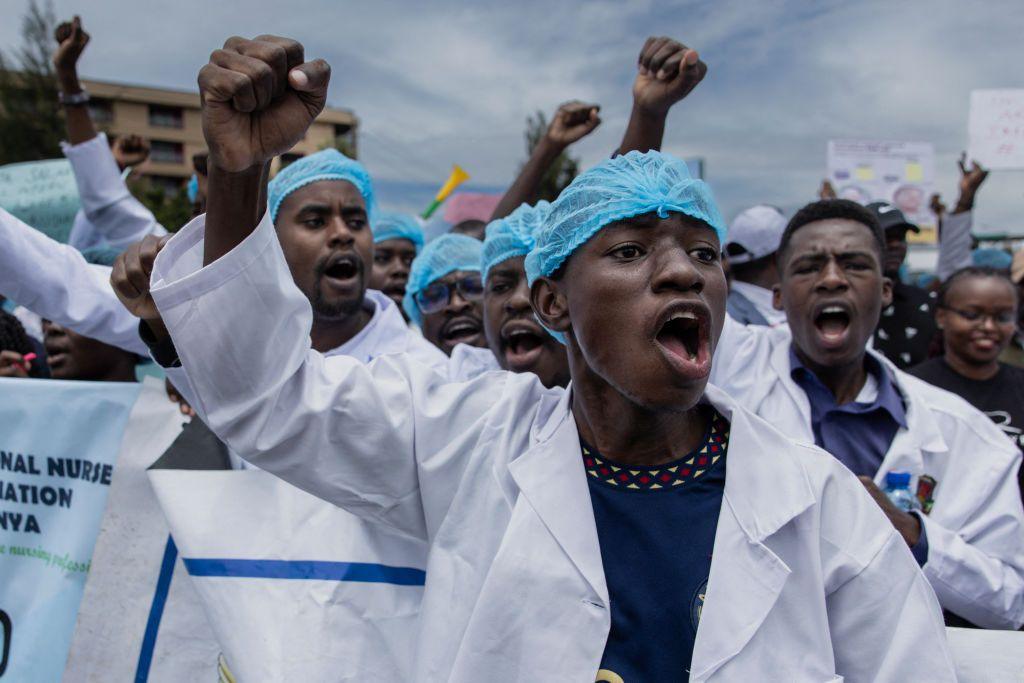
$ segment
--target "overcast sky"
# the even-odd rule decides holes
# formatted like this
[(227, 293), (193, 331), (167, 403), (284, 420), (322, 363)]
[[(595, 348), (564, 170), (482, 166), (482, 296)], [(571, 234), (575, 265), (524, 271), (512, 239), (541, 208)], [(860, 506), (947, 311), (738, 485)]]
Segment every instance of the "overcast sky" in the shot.
[[(82, 62), (82, 73), (88, 77), (192, 89), (198, 69), (227, 36), (275, 33), (302, 40), (309, 56), (325, 57), (333, 67), (330, 104), (353, 109), (361, 119), (361, 155), (374, 177), (386, 182), (385, 202), (417, 209), (456, 161), (482, 186), (500, 188), (509, 183), (525, 153), (522, 136), (526, 115), (538, 108), (548, 112), (567, 99), (591, 100), (602, 105), (603, 126), (574, 149), (589, 166), (617, 147), (629, 111), (636, 56), (647, 35), (669, 35), (697, 48), (710, 68), (706, 79), (671, 115), (664, 148), (679, 155), (704, 157), (706, 172), (727, 219), (749, 204), (767, 201), (790, 210), (813, 198), (823, 173), (828, 138), (862, 138), (930, 141), (937, 152), (937, 187), (949, 202), (955, 201), (956, 158), (965, 146), (968, 93), (975, 88), (1024, 87), (1024, 11), (1019, 0), (896, 2), (607, 1), (429, 2), (344, 2), (337, 0), (291, 0), (287, 3), (192, 0), (155, 4), (124, 0), (54, 1), (58, 17), (80, 12), (93, 39)], [(1024, 172), (992, 174), (978, 200), (978, 229), (1024, 231)], [(16, 46), (25, 0), (1, 0), (0, 48)]]

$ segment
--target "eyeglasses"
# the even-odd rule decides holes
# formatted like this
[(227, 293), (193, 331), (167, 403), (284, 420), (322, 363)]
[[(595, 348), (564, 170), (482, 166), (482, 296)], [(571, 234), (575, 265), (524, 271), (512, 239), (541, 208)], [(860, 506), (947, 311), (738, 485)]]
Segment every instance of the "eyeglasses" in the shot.
[(435, 283), (415, 294), (414, 299), (418, 307), (423, 314), (431, 314), (440, 312), (450, 303), (454, 289), (464, 299), (468, 301), (480, 301), (483, 296), (483, 284), (479, 274), (473, 274), (460, 279), (452, 285), (443, 282)]
[(982, 324), (985, 320), (990, 319), (997, 325), (1007, 325), (1014, 324), (1015, 320), (1015, 313), (1012, 311), (1002, 311), (998, 313), (983, 313), (976, 311), (971, 311), (954, 308), (947, 306), (941, 306), (945, 309), (951, 311), (966, 321), (976, 324)]

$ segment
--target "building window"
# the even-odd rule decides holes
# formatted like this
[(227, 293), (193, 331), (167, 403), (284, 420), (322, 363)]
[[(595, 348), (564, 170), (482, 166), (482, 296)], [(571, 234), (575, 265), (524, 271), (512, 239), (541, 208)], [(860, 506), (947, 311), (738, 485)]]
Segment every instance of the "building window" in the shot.
[(156, 105), (149, 105), (149, 125), (154, 127), (177, 128), (183, 128), (183, 110), (178, 107), (172, 107)]
[(151, 140), (150, 160), (157, 163), (178, 164), (184, 163), (184, 149), (182, 143), (155, 140)]
[(357, 149), (355, 131), (354, 126), (343, 124), (334, 124), (334, 147), (338, 149), (350, 157), (356, 158), (357, 154)]
[(91, 98), (87, 108), (94, 123), (98, 125), (109, 124), (114, 123), (114, 116), (113, 103), (111, 100), (99, 98)]

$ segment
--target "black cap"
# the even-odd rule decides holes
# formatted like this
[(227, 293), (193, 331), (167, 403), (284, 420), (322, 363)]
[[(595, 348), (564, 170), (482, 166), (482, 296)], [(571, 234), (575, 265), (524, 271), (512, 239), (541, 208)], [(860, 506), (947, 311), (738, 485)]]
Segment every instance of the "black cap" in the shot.
[(896, 206), (887, 202), (877, 201), (866, 205), (866, 208), (874, 213), (884, 231), (888, 231), (898, 227), (902, 227), (915, 233), (920, 233), (920, 228), (907, 220), (901, 210)]

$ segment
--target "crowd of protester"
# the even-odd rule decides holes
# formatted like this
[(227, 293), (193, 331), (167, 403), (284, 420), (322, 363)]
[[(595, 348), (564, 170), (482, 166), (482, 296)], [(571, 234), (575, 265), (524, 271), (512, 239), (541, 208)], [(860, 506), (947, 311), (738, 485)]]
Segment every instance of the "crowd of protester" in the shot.
[[(326, 101), (330, 68), (284, 38), (229, 39), (198, 75), (208, 154), (197, 156), (190, 191), (197, 216), (185, 226), (162, 226), (129, 191), (121, 171), (146, 159), (148, 144), (133, 136), (110, 141), (92, 122), (75, 65), (90, 39), (77, 18), (58, 29), (54, 57), (67, 124), (66, 152), (82, 199), (67, 245), (0, 211), (0, 378), (131, 382), (147, 363), (166, 375), (167, 394), (191, 420), (183, 433), (222, 450), (227, 468), (260, 468), (350, 513), (369, 535), (384, 527), (421, 545), (426, 578), (416, 642), (406, 643), (417, 680), (646, 680), (829, 680), (953, 680), (942, 625), (1015, 630), (1024, 626), (1024, 305), (1024, 255), (973, 247), (973, 208), (988, 171), (961, 159), (959, 194), (949, 212), (937, 197), (939, 259), (932, 284), (920, 288), (903, 276), (912, 224), (895, 205), (838, 200), (828, 188), (790, 216), (760, 196), (726, 225), (706, 184), (661, 148), (668, 112), (702, 82), (707, 69), (695, 50), (669, 38), (650, 38), (639, 53), (630, 120), (614, 155), (579, 175), (552, 203), (540, 199), (542, 180), (556, 157), (601, 125), (598, 105), (574, 101), (561, 106), (517, 178), (501, 198), (458, 199), (450, 232), (426, 242), (419, 217), (380, 209), (367, 168), (333, 148), (302, 157), (268, 178), (271, 161), (299, 141)], [(904, 472), (913, 480), (913, 506), (900, 505), (889, 489)], [(373, 623), (353, 621), (371, 647), (389, 651)]]

